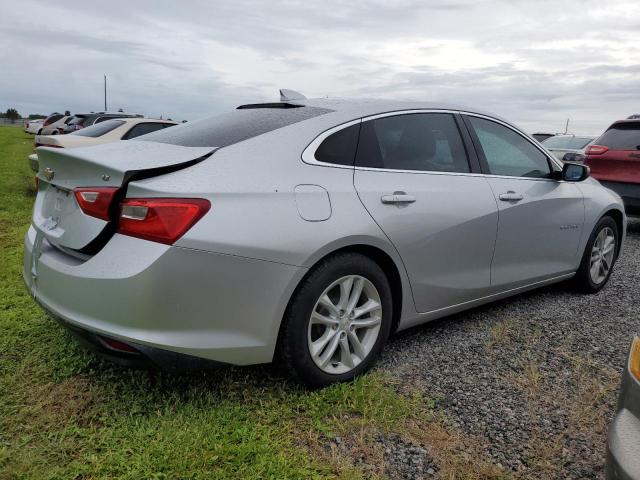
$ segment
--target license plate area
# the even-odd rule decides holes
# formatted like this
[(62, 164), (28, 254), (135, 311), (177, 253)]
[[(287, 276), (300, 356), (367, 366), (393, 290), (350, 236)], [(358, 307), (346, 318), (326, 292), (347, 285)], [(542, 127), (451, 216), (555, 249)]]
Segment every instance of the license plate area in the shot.
[(53, 230), (63, 223), (65, 218), (73, 214), (79, 208), (72, 191), (50, 184), (45, 191), (40, 214), (42, 222), (40, 226), (42, 230), (47, 231)]

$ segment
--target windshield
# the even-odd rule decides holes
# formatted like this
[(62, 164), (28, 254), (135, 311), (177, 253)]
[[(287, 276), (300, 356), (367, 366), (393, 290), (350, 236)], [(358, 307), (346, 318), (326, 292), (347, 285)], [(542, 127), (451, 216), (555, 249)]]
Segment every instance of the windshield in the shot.
[(74, 132), (69, 135), (75, 135), (89, 137), (99, 137), (115, 129), (126, 122), (122, 120), (106, 120), (106, 121), (90, 126)]
[(593, 141), (594, 137), (585, 137), (563, 136), (555, 136), (547, 139), (542, 142), (545, 147), (550, 148), (580, 150), (584, 148), (592, 141)]

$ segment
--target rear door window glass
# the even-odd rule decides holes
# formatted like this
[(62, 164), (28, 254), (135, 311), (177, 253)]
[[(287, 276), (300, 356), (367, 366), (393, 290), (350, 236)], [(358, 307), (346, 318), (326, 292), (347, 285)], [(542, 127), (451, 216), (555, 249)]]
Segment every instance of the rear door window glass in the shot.
[(640, 150), (640, 122), (629, 122), (615, 125), (609, 128), (600, 138), (596, 140), (595, 144), (605, 146), (613, 150)]
[(358, 166), (389, 169), (439, 172), (470, 172), (470, 167), (462, 139), (453, 115), (441, 113), (426, 113), (391, 116), (367, 121), (362, 124), (358, 146), (356, 164)]

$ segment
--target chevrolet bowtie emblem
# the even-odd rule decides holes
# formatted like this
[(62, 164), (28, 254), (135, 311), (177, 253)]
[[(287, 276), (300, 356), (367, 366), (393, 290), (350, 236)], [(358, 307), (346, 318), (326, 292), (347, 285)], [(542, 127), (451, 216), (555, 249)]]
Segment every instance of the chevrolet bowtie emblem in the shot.
[(48, 168), (45, 168), (44, 173), (45, 178), (50, 181), (54, 178), (55, 174), (55, 173), (50, 167), (46, 167)]

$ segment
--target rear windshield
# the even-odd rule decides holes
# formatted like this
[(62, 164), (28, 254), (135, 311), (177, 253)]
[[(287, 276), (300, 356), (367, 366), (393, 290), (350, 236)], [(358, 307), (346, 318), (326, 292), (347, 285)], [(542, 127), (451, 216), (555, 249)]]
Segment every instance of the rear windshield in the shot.
[(59, 120), (64, 116), (60, 114), (56, 114), (49, 116), (46, 120), (45, 118), (45, 123), (49, 123), (48, 124), (57, 122)]
[(106, 120), (106, 121), (87, 127), (69, 134), (70, 135), (75, 135), (89, 137), (99, 137), (113, 130), (126, 122), (122, 120)]
[(613, 150), (640, 150), (640, 122), (630, 122), (632, 123), (617, 124), (612, 126), (595, 142), (596, 144), (606, 146)]
[(565, 137), (561, 136), (555, 136), (547, 139), (542, 142), (544, 146), (548, 148), (571, 149), (579, 150), (584, 148), (595, 138), (591, 137), (575, 137), (569, 136)]
[(212, 147), (223, 147), (305, 120), (330, 112), (331, 110), (313, 107), (298, 107), (296, 108), (247, 108), (239, 109), (213, 117), (180, 125), (145, 135), (143, 141), (151, 141), (185, 146)]

